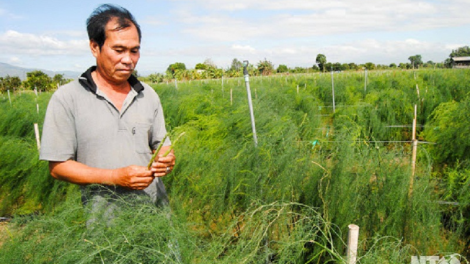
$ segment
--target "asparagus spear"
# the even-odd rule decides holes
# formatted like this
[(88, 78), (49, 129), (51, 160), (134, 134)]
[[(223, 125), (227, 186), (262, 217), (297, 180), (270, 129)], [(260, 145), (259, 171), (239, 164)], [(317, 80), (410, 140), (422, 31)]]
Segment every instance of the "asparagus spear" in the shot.
[[(168, 136), (168, 132), (158, 146), (157, 149), (152, 156), (151, 161), (150, 159), (148, 166), (148, 168), (149, 170), (153, 162), (158, 154), (158, 153), (162, 147), (164, 142)], [(185, 132), (182, 132), (175, 140), (169, 148), (163, 155), (163, 157), (165, 157), (170, 153), (173, 148), (173, 147), (179, 139), (179, 138), (185, 134)]]
[(151, 159), (148, 164), (147, 168), (150, 169), (150, 168), (152, 164), (159, 152), (163, 145), (163, 144), (168, 136), (168, 132), (164, 137), (162, 141), (159, 144), (157, 148), (153, 154)]

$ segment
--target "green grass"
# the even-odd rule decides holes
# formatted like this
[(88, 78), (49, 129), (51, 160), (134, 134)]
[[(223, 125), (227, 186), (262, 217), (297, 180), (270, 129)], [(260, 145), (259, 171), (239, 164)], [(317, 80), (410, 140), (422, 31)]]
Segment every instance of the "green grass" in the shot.
[[(366, 91), (363, 73), (335, 73), (335, 112), (332, 111), (331, 74), (316, 74), (250, 78), (259, 146), (254, 145), (244, 79), (225, 79), (223, 88), (220, 80), (178, 83), (178, 90), (171, 84), (154, 85), (162, 100), (168, 129), (173, 138), (185, 131), (175, 148), (177, 163), (171, 175), (164, 178), (169, 193), (172, 212), (144, 206), (126, 208), (112, 227), (102, 226), (95, 233), (87, 229), (76, 186), (52, 180), (47, 171), (47, 164), (38, 161), (31, 123), (44, 117), (36, 113), (34, 94), (15, 95), (11, 107), (7, 99), (0, 102), (3, 111), (0, 115), (0, 155), (8, 157), (1, 160), (0, 213), (16, 216), (12, 227), (14, 235), (0, 247), (0, 262), (25, 263), (66, 262), (99, 263), (103, 262), (124, 263), (340, 263), (345, 255), (348, 225), (355, 224), (360, 227), (359, 263), (409, 263), (411, 256), (458, 253), (468, 257), (468, 229), (465, 224), (468, 219), (468, 157), (462, 149), (444, 163), (437, 163), (439, 145), (419, 145), (417, 167), (411, 197), (409, 193), (411, 174), (411, 127), (414, 105), (418, 106), (418, 134), (421, 140), (430, 140), (454, 133), (448, 130), (432, 134), (427, 130), (443, 123), (454, 129), (448, 116), (459, 116), (457, 109), (467, 109), (470, 78), (469, 71), (434, 70), (400, 71), (370, 72)], [(442, 111), (442, 105), (454, 101), (460, 104), (444, 114), (448, 119), (439, 119), (435, 111)], [(45, 109), (50, 93), (39, 96), (40, 110)], [(459, 118), (459, 130), (469, 129), (469, 119)], [(447, 139), (446, 150), (461, 149), (465, 144), (456, 145)], [(40, 211), (39, 217), (18, 216)], [(442, 201), (459, 202), (459, 206), (438, 203)], [(11, 125), (17, 119), (23, 122)]]

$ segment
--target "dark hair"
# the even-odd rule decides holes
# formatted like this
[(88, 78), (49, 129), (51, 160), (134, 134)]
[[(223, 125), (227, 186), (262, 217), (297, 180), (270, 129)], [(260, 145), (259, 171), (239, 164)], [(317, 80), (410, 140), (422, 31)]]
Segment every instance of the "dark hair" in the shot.
[(117, 18), (119, 27), (116, 29), (121, 29), (126, 28), (131, 26), (130, 23), (134, 24), (137, 29), (139, 37), (139, 42), (141, 39), (141, 32), (140, 27), (131, 13), (126, 9), (122, 7), (110, 4), (103, 4), (96, 8), (89, 17), (86, 22), (88, 35), (90, 40), (94, 41), (98, 44), (101, 49), (104, 43), (106, 38), (106, 34), (105, 29), (108, 22), (113, 18)]

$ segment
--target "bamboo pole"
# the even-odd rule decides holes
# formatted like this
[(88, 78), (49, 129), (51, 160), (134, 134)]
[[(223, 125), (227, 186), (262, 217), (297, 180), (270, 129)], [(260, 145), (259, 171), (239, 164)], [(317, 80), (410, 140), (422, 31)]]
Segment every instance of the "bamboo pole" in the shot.
[(255, 120), (253, 106), (252, 102), (250, 86), (249, 81), (249, 76), (247, 68), (249, 63), (247, 60), (245, 61), (244, 62), (244, 74), (245, 84), (247, 92), (247, 95), (250, 112), (252, 128), (252, 130), (254, 142), (255, 147), (257, 147), (258, 142), (257, 137), (255, 124)]
[(366, 92), (367, 86), (367, 69), (365, 69), (365, 75), (364, 88), (364, 92)]
[(417, 105), (415, 105), (414, 110), (414, 115), (412, 133), (412, 140), (413, 144), (412, 155), (412, 172), (410, 180), (409, 193), (409, 197), (411, 197), (413, 190), (414, 179), (415, 175), (416, 165), (416, 161), (417, 151), (418, 141), (416, 138), (417, 117)]
[(39, 113), (38, 97), (38, 93), (36, 87), (35, 87), (34, 91), (36, 96), (35, 101), (36, 99), (36, 105), (38, 115)]
[(332, 92), (333, 104), (333, 113), (335, 113), (335, 101), (334, 86), (334, 80), (333, 71), (331, 71), (332, 88)]
[(36, 123), (34, 123), (34, 127), (36, 140), (37, 144), (38, 152), (40, 149), (40, 140), (39, 131), (38, 124)]
[(12, 106), (11, 98), (10, 93), (10, 92), (11, 91), (7, 90), (9, 101), (10, 102), (10, 106)]
[(351, 225), (348, 225), (349, 230), (348, 235), (347, 256), (347, 263), (350, 264), (356, 264), (357, 258), (358, 239), (359, 237), (359, 226), (353, 224), (349, 224)]

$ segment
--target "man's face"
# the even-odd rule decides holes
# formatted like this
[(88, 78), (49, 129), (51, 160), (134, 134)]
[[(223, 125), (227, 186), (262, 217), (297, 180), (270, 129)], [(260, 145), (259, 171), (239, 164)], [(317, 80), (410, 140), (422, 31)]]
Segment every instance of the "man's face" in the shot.
[(115, 30), (118, 26), (117, 19), (111, 19), (106, 26), (106, 38), (104, 43), (100, 50), (98, 43), (91, 41), (90, 46), (93, 54), (96, 59), (98, 74), (109, 82), (116, 84), (121, 84), (129, 78), (135, 68), (140, 57), (140, 44), (138, 32), (134, 24), (131, 23), (131, 26), (123, 29)]

